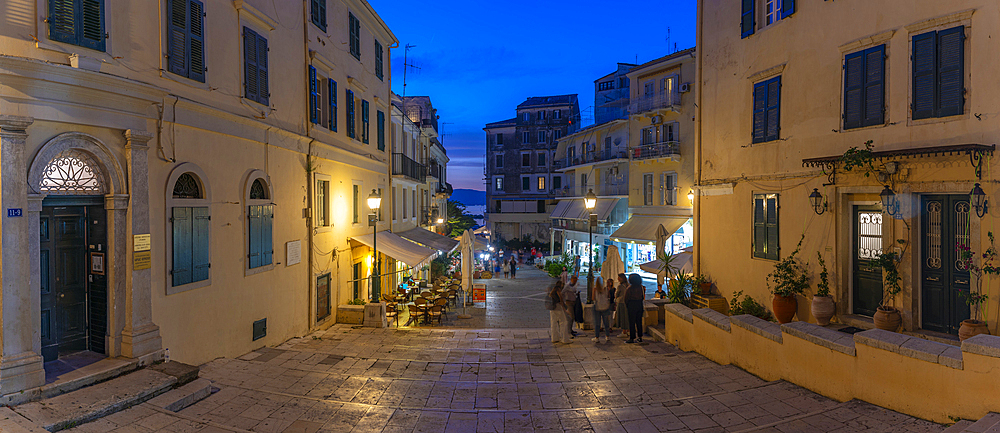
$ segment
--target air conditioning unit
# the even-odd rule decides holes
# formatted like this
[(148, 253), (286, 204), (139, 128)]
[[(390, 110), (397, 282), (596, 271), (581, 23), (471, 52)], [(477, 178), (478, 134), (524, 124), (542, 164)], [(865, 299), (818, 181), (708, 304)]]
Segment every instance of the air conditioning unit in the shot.
[(691, 89), (691, 84), (689, 83), (681, 83), (679, 87), (679, 91), (682, 93), (689, 92)]
[(662, 116), (656, 115), (658, 116), (653, 116), (651, 119), (651, 124), (658, 124), (662, 123), (663, 119)]

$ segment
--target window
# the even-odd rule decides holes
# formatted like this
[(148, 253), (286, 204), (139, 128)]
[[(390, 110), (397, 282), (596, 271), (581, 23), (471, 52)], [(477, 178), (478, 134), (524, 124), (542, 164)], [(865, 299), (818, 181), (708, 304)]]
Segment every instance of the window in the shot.
[(643, 128), (641, 132), (640, 143), (642, 145), (646, 145), (654, 143), (654, 131), (655, 127), (649, 127), (647, 128)]
[(766, 25), (769, 25), (780, 20), (781, 18), (781, 12), (782, 0), (765, 0), (765, 21)]
[(602, 82), (598, 83), (598, 90), (601, 91), (610, 90), (614, 88), (613, 84), (615, 83), (612, 81), (604, 81), (606, 82)]
[(964, 43), (965, 29), (963, 25), (945, 30), (920, 34), (912, 37), (912, 120), (961, 115), (964, 111)]
[(393, 207), (392, 205), (393, 211), (392, 213), (393, 217), (393, 221), (398, 221), (399, 207), (396, 203), (396, 198), (401, 196), (399, 194), (399, 188), (394, 186), (393, 191)]
[(677, 181), (677, 173), (661, 173), (660, 177), (661, 205), (676, 205)]
[(544, 131), (539, 131), (538, 134), (538, 143), (545, 143), (546, 139), (546, 132)]
[(884, 124), (884, 99), (885, 45), (878, 46), (846, 55), (844, 62), (844, 129), (848, 129)]
[(753, 236), (752, 253), (753, 257), (774, 260), (778, 260), (779, 256), (778, 221), (778, 194), (753, 194)]
[(765, 25), (770, 25), (780, 20), (790, 17), (796, 11), (795, 4), (795, 0), (741, 0), (741, 11), (740, 28), (741, 38), (746, 38), (753, 34), (756, 29), (756, 12), (757, 2), (762, 2), (764, 10)]
[(72, 44), (99, 51), (105, 51), (106, 33), (104, 7), (104, 0), (49, 0), (49, 15), (47, 19), (49, 26), (49, 38), (54, 41)]
[(530, 154), (528, 153), (522, 153), (521, 155), (522, 159), (521, 164), (522, 167), (530, 167)]
[(503, 176), (494, 178), (494, 186), (496, 191), (501, 191), (504, 189), (503, 180)]
[(338, 127), (337, 116), (338, 113), (337, 108), (337, 83), (332, 79), (328, 79), (328, 87), (329, 103), (330, 107), (329, 112), (329, 130), (336, 132)]
[(604, 145), (605, 151), (606, 156), (610, 157), (612, 145), (612, 139), (609, 135), (608, 137), (605, 137), (605, 141)]
[(503, 154), (496, 154), (495, 157), (495, 168), (503, 168), (504, 164)]
[(522, 118), (524, 122), (529, 122), (530, 120), (530, 113), (526, 112), (524, 114), (523, 112)]
[(362, 141), (365, 145), (369, 143), (369, 124), (370, 126), (369, 117), (369, 104), (367, 100), (362, 100), (362, 132), (361, 130)]
[(541, 152), (537, 154), (537, 166), (542, 167), (546, 165), (546, 153), (548, 152)]
[(753, 102), (753, 132), (752, 143), (759, 143), (778, 140), (780, 131), (780, 99), (781, 75), (754, 85)]
[(494, 206), (493, 211), (499, 213), (501, 210), (501, 201), (499, 200), (495, 200), (494, 202)]
[(679, 141), (679, 134), (678, 129), (680, 124), (676, 122), (666, 123), (661, 126), (662, 130), (661, 141), (672, 142)]
[(314, 24), (325, 32), (327, 31), (326, 0), (311, 0), (310, 14), (312, 23)]
[(527, 144), (530, 143), (530, 132), (525, 131), (522, 135), (522, 142), (523, 144)]
[(268, 64), (268, 53), (267, 40), (262, 36), (247, 27), (243, 27), (244, 57), (244, 76), (245, 98), (264, 105), (269, 105)]
[(552, 179), (552, 187), (557, 190), (562, 188), (561, 182), (562, 178), (561, 176), (553, 176)]
[(383, 60), (384, 62), (384, 50), (382, 44), (377, 40), (374, 41), (375, 53), (375, 74), (377, 78), (384, 81)]
[(620, 77), (618, 80), (618, 87), (620, 88), (624, 88), (629, 87), (629, 80), (625, 77)]
[(348, 137), (352, 138), (356, 138), (355, 100), (353, 91), (349, 90), (345, 90), (345, 97), (347, 104), (346, 112), (347, 132)]
[(316, 227), (326, 227), (330, 226), (330, 204), (329, 195), (330, 181), (326, 179), (317, 179), (316, 182), (315, 203), (316, 213)]
[(543, 111), (538, 111), (537, 118), (539, 120), (545, 120), (546, 118), (546, 111), (542, 110)]
[(361, 59), (360, 41), (360, 21), (351, 13), (349, 13), (349, 36), (350, 52), (355, 58), (359, 60)]
[(357, 184), (353, 184), (353, 189), (352, 203), (353, 209), (353, 217), (352, 221), (354, 224), (358, 224), (360, 220), (360, 190), (361, 186)]
[(381, 110), (377, 110), (377, 145), (379, 151), (385, 151), (385, 114)]
[(581, 185), (584, 190), (586, 189), (588, 185), (587, 180), (587, 174), (581, 174)]
[(555, 109), (557, 110), (553, 110), (553, 119), (560, 119), (561, 117), (561, 110), (559, 109)]
[(537, 180), (537, 187), (538, 191), (545, 191), (545, 177), (538, 177)]
[(168, 27), (168, 50), (167, 60), (169, 72), (200, 82), (205, 82), (204, 39), (204, 8), (203, 3), (196, 0), (171, 0), (169, 4), (170, 16)]
[(272, 264), (273, 258), (272, 228), (273, 222), (273, 206), (270, 202), (270, 191), (263, 177), (257, 177), (251, 184), (249, 192), (248, 207), (248, 268), (252, 269), (264, 267)]
[(522, 177), (521, 181), (522, 185), (521, 184), (522, 191), (530, 191), (530, 185), (531, 181), (530, 177)]
[(210, 266), (209, 261), (209, 227), (210, 213), (201, 179), (191, 171), (180, 175), (175, 181), (173, 186), (171, 214), (170, 220), (172, 227), (172, 253), (171, 286), (175, 287), (208, 279)]
[(411, 215), (414, 219), (415, 218), (417, 214), (417, 198), (416, 200), (417, 194), (416, 189), (414, 189), (411, 193)]
[(544, 200), (537, 200), (536, 203), (536, 213), (548, 213), (547, 210), (546, 201)]
[(643, 175), (643, 206), (649, 206), (653, 205), (653, 173), (647, 173)]
[(406, 188), (403, 188), (402, 195), (402, 207), (401, 209), (402, 217), (405, 221), (408, 217), (407, 206), (408, 201), (407, 192)]
[(496, 136), (496, 144), (499, 145), (503, 145), (503, 134), (501, 133), (497, 133)]
[(655, 85), (655, 81), (651, 80), (643, 84), (643, 98), (650, 98), (655, 96), (656, 92)]
[(557, 130), (555, 131), (554, 132), (554, 140), (558, 140), (561, 138), (562, 132), (561, 130)]
[(672, 76), (661, 79), (659, 92), (661, 99), (671, 103), (669, 104), (679, 103), (679, 99), (677, 96), (678, 89), (676, 84), (678, 79), (678, 75), (672, 75)]

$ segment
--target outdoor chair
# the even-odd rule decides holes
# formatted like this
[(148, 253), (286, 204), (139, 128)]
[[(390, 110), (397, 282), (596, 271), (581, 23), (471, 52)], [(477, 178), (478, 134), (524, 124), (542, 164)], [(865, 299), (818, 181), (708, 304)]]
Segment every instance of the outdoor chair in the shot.
[(410, 317), (414, 318), (413, 322), (416, 323), (420, 316), (426, 316), (429, 307), (429, 303), (427, 299), (423, 297), (418, 296), (414, 301), (414, 307)]
[(448, 304), (448, 300), (444, 297), (439, 297), (441, 298), (437, 298), (434, 302), (435, 306), (440, 306), (443, 314), (447, 312)]
[(399, 312), (396, 304), (388, 304), (386, 307), (386, 318), (393, 318), (395, 322), (395, 325), (398, 329), (399, 323)]
[(432, 320), (436, 318), (438, 322), (438, 324), (441, 324), (442, 315), (442, 307), (439, 305), (434, 305), (434, 306), (430, 308), (429, 313), (430, 319)]

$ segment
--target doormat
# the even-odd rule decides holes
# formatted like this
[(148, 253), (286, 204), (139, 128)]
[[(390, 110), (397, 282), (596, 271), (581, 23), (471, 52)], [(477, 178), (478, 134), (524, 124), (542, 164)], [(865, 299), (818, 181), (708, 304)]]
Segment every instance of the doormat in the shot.
[(843, 328), (837, 330), (841, 332), (849, 334), (855, 334), (859, 332), (866, 330), (864, 329), (851, 326), (850, 326)]

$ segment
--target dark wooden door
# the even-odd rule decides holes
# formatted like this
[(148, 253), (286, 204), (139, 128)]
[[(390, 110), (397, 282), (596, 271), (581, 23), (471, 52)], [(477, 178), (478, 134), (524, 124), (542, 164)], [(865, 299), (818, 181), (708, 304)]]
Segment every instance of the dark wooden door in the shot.
[(921, 296), (922, 328), (943, 333), (957, 334), (961, 321), (970, 318), (970, 310), (964, 299), (963, 294), (968, 294), (970, 287), (970, 275), (967, 269), (962, 269), (956, 249), (958, 245), (970, 245), (969, 206), (968, 195), (930, 195), (922, 197), (921, 230), (921, 259), (922, 263)]
[(855, 206), (853, 214), (853, 296), (853, 313), (858, 314), (872, 316), (881, 301), (883, 292), (883, 281), (881, 268), (873, 266), (872, 262), (882, 251), (882, 214), (880, 208), (876, 206)]

